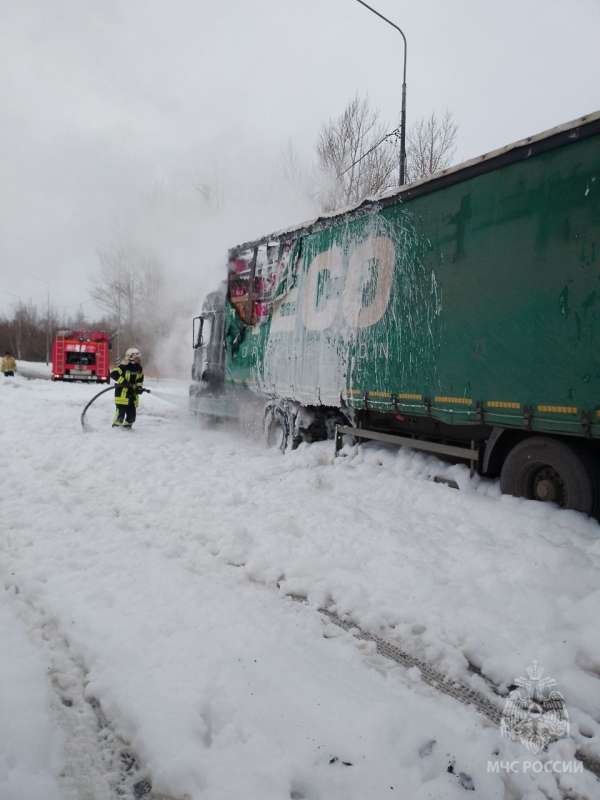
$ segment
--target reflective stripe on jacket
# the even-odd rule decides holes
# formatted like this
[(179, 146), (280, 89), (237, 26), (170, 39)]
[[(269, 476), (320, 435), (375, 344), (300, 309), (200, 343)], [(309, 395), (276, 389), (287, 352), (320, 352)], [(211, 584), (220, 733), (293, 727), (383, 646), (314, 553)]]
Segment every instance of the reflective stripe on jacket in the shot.
[(111, 371), (110, 376), (115, 382), (115, 403), (118, 405), (128, 405), (131, 400), (137, 406), (140, 399), (136, 388), (142, 388), (144, 377), (141, 365), (133, 363), (131, 364), (120, 364)]

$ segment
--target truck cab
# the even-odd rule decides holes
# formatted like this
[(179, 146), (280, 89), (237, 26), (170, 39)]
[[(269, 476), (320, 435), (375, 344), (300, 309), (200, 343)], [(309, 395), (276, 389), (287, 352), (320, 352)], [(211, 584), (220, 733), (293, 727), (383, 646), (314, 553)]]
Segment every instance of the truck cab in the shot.
[(190, 406), (192, 411), (198, 410), (198, 405), (206, 398), (221, 394), (224, 386), (225, 360), (224, 322), (225, 316), (225, 285), (220, 290), (210, 293), (205, 299), (201, 314), (193, 319), (193, 346), (192, 383), (190, 387)]

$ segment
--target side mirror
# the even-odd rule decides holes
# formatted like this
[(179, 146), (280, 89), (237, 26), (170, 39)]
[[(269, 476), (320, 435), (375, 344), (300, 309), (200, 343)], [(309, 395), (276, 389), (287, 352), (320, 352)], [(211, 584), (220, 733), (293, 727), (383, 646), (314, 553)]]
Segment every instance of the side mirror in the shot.
[(203, 343), (202, 339), (202, 335), (204, 319), (202, 316), (198, 316), (193, 319), (193, 349), (197, 349), (201, 347)]

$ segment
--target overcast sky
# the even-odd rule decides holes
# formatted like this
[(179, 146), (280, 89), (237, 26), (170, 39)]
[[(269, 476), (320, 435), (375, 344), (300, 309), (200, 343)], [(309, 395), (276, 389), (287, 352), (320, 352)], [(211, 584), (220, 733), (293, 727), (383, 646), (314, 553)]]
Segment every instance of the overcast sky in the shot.
[[(402, 58), (402, 38), (353, 0), (65, 0), (0, 0), (1, 78), (0, 312), (9, 310), (17, 296), (43, 304), (48, 284), (53, 305), (68, 311), (94, 311), (87, 289), (97, 265), (97, 250), (118, 239), (132, 240), (158, 251), (178, 292), (197, 292), (219, 267), (220, 253), (236, 242), (301, 220), (312, 211), (291, 187), (275, 180), (282, 150), (289, 142), (308, 159), (321, 123), (339, 113), (355, 92), (366, 93), (393, 127), (399, 118)], [(408, 123), (434, 110), (451, 110), (459, 126), (457, 160), (462, 160), (600, 108), (600, 0), (452, 0), (373, 0), (373, 5), (403, 28), (408, 40)], [(209, 183), (221, 198), (221, 213), (209, 215), (199, 186)]]

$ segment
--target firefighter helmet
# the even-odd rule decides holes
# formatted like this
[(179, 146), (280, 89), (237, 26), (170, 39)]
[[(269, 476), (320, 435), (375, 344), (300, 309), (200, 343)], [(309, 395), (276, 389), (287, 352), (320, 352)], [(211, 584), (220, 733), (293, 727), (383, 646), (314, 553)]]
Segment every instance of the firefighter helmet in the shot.
[(125, 355), (125, 361), (132, 363), (139, 363), (141, 360), (141, 351), (135, 347), (131, 347), (126, 350)]

